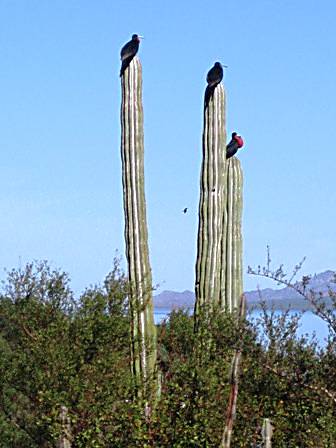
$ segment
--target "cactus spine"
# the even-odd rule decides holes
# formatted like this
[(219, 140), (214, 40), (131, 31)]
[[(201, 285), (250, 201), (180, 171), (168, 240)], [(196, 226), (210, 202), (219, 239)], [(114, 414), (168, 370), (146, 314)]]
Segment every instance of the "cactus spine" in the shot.
[(239, 160), (235, 157), (226, 160), (226, 137), (225, 126), (226, 122), (225, 93), (223, 86), (219, 84), (215, 89), (208, 102), (205, 102), (204, 115), (203, 146), (203, 159), (201, 171), (198, 240), (195, 291), (196, 298), (195, 309), (196, 325), (198, 312), (202, 306), (215, 304), (231, 312), (238, 309), (239, 301), (243, 292), (242, 277), (242, 234), (241, 230), (242, 208), (242, 185), (243, 177)]
[(122, 94), (121, 113), (121, 146), (122, 166), (123, 198), (125, 218), (125, 230), (126, 256), (128, 264), (128, 276), (130, 288), (129, 297), (130, 303), (132, 334), (131, 346), (132, 352), (132, 370), (136, 384), (138, 397), (144, 399), (148, 404), (155, 387), (154, 382), (156, 363), (156, 330), (154, 322), (152, 294), (152, 279), (149, 259), (148, 238), (144, 184), (144, 144), (143, 121), (142, 92), (142, 71), (141, 64), (138, 58), (134, 57), (125, 71), (121, 79)]
[(242, 198), (243, 182), (243, 175), (240, 162), (236, 157), (231, 157), (226, 164), (226, 171), (225, 175), (226, 187), (226, 205), (223, 217), (222, 261), (221, 286), (221, 296), (220, 303), (221, 307), (226, 309), (231, 312), (238, 309), (240, 298), (243, 292), (242, 250), (242, 232), (241, 228), (243, 200)]
[(198, 309), (206, 304), (219, 303), (221, 290), (221, 247), (225, 192), (225, 146), (226, 142), (225, 123), (225, 92), (222, 84), (218, 84), (204, 108), (203, 150), (203, 159), (201, 171), (198, 240), (196, 271), (196, 285), (195, 290), (196, 298), (195, 315), (197, 315)]

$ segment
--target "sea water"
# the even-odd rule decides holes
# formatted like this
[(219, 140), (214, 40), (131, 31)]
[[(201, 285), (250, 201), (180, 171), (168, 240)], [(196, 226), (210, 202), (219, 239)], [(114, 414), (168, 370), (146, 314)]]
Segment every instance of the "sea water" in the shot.
[[(299, 321), (299, 327), (297, 331), (298, 337), (305, 335), (309, 337), (313, 336), (315, 333), (316, 338), (320, 345), (324, 345), (328, 334), (328, 327), (326, 323), (321, 318), (317, 316), (311, 311), (304, 312)], [(158, 308), (154, 310), (154, 319), (156, 324), (162, 323), (164, 320), (169, 318), (170, 309), (162, 308)], [(249, 318), (252, 320), (256, 319), (261, 316), (260, 311), (254, 311), (248, 314)], [(297, 311), (293, 311), (293, 315), (297, 315)]]

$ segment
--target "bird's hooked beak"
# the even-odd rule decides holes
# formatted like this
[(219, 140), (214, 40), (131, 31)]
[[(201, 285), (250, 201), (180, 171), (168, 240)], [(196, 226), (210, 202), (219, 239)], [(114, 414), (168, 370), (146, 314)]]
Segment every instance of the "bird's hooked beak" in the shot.
[(140, 39), (144, 39), (144, 36), (142, 36), (138, 35), (139, 40)]
[(225, 68), (228, 68), (228, 66), (223, 64), (222, 66)]

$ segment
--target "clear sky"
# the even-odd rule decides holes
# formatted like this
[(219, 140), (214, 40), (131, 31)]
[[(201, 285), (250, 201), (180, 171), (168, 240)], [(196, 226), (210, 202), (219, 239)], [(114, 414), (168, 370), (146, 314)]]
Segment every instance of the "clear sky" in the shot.
[[(290, 266), (306, 255), (305, 274), (336, 268), (335, 222), (336, 64), (336, 3), (332, 0), (234, 0), (194, 1), (56, 0), (0, 0), (0, 268), (9, 268), (33, 259), (46, 259), (70, 273), (76, 291), (102, 280), (111, 267), (115, 251), (124, 256), (119, 114), (120, 102), (119, 55), (121, 47), (134, 32), (145, 36), (139, 52), (143, 67), (145, 122), (145, 174), (151, 258), (154, 280), (163, 289), (193, 289), (197, 231), (202, 122), (202, 101), (207, 70), (218, 60), (229, 66), (225, 76), (229, 133), (236, 129), (247, 143), (239, 155), (244, 171), (244, 268), (264, 262), (266, 245), (270, 244), (275, 262)], [(245, 275), (245, 289), (254, 289), (259, 280)], [(188, 214), (181, 213), (188, 206)]]

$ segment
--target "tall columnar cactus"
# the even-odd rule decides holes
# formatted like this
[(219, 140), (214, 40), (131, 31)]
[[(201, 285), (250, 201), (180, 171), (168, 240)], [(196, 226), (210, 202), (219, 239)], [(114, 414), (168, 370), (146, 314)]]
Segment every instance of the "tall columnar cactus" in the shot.
[(243, 292), (242, 279), (242, 235), (241, 230), (242, 208), (242, 172), (239, 160), (235, 157), (226, 160), (225, 105), (225, 94), (223, 86), (219, 84), (205, 103), (204, 116), (203, 145), (203, 159), (201, 172), (199, 214), (198, 244), (196, 268), (196, 281), (195, 285), (196, 303), (195, 308), (196, 324), (199, 309), (205, 304), (210, 305), (215, 304), (230, 311), (238, 308), (239, 301)]
[(152, 292), (152, 278), (149, 257), (144, 184), (144, 144), (143, 121), (142, 92), (142, 74), (141, 63), (135, 56), (121, 77), (122, 96), (121, 111), (121, 147), (122, 165), (123, 197), (125, 217), (125, 231), (126, 253), (128, 265), (128, 275), (130, 287), (130, 303), (132, 330), (132, 370), (136, 382), (138, 396), (149, 403), (155, 386), (156, 350), (156, 330), (154, 322)]
[(203, 159), (201, 171), (198, 240), (196, 271), (196, 280), (195, 289), (196, 299), (195, 316), (200, 308), (206, 304), (219, 303), (221, 294), (221, 265), (222, 261), (221, 246), (223, 226), (223, 220), (225, 193), (225, 171), (226, 159), (225, 150), (226, 144), (225, 119), (225, 92), (222, 84), (218, 84), (215, 88), (210, 98), (205, 102), (204, 115), (203, 144)]
[(240, 298), (243, 292), (242, 250), (242, 229), (241, 231), (243, 201), (242, 197), (243, 183), (243, 175), (240, 162), (236, 157), (231, 157), (226, 164), (225, 180), (226, 186), (226, 196), (224, 213), (223, 218), (222, 260), (221, 285), (221, 292), (220, 303), (221, 307), (231, 311), (238, 309)]

